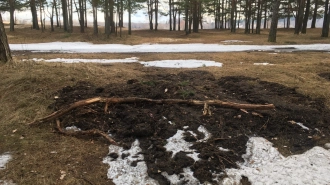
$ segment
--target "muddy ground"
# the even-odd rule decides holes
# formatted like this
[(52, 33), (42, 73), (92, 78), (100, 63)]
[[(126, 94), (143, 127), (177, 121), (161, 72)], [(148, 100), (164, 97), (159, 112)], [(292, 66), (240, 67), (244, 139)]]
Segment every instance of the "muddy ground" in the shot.
[[(278, 84), (242, 76), (229, 76), (216, 79), (210, 72), (195, 70), (181, 72), (177, 75), (169, 74), (147, 75), (141, 80), (134, 79), (128, 80), (126, 84), (108, 84), (102, 87), (84, 82), (79, 82), (74, 86), (67, 86), (56, 94), (59, 98), (49, 108), (56, 110), (76, 101), (97, 96), (110, 97), (139, 97), (157, 99), (186, 99), (205, 100), (216, 99), (241, 103), (266, 104), (272, 103), (276, 106), (276, 110), (264, 110), (260, 111), (228, 109), (215, 106), (211, 106), (212, 115), (202, 116), (203, 107), (188, 105), (158, 105), (150, 103), (138, 103), (110, 105), (108, 114), (104, 114), (104, 104), (100, 103), (87, 106), (74, 110), (67, 115), (61, 118), (62, 124), (66, 126), (74, 125), (84, 130), (95, 128), (111, 133), (114, 139), (128, 150), (135, 139), (139, 139), (148, 168), (149, 177), (156, 179), (161, 184), (170, 184), (158, 171), (166, 171), (169, 175), (181, 173), (183, 168), (190, 166), (195, 176), (202, 183), (206, 181), (213, 182), (212, 172), (222, 173), (225, 168), (237, 168), (236, 162), (244, 160), (240, 157), (245, 153), (247, 139), (252, 136), (262, 136), (273, 143), (283, 155), (299, 154), (317, 145), (322, 145), (329, 140), (330, 120), (330, 113), (321, 99), (315, 100), (297, 93), (294, 89)], [(172, 154), (165, 149), (166, 139), (173, 136), (179, 129), (183, 130), (183, 126), (189, 126), (189, 130), (198, 133), (197, 137), (187, 134), (185, 140), (194, 142), (193, 148), (198, 151), (200, 160), (196, 162), (182, 152), (178, 153), (172, 158)], [(196, 129), (202, 124), (212, 134), (212, 138), (205, 142), (195, 142), (205, 136)], [(293, 122), (301, 122), (310, 130), (303, 129)], [(219, 147), (230, 149), (230, 152), (220, 151)], [(109, 154), (115, 157), (126, 157)], [(175, 123), (170, 125), (168, 121)], [(94, 138), (102, 140), (104, 138)]]

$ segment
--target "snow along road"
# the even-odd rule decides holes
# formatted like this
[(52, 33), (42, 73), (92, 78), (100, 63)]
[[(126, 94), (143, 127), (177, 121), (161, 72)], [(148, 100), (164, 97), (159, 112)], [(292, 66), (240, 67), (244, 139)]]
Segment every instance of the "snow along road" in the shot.
[(330, 52), (330, 44), (321, 44), (299, 45), (233, 45), (211, 44), (203, 44), (199, 43), (187, 44), (150, 44), (150, 43), (138, 45), (109, 44), (95, 44), (84, 42), (52, 42), (48, 43), (42, 43), (20, 44), (10, 44), (11, 51), (20, 51), (43, 52), (73, 53), (167, 53), (190, 52), (230, 52), (253, 51), (259, 51), (282, 52), (309, 51), (317, 51)]

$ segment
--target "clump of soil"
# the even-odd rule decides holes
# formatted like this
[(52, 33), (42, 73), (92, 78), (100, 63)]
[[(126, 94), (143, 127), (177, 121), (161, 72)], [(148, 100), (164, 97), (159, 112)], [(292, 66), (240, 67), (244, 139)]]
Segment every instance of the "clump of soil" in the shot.
[(318, 74), (319, 76), (329, 81), (330, 81), (330, 72), (325, 72), (327, 73), (322, 73)]
[[(61, 122), (66, 126), (74, 125), (84, 130), (95, 128), (111, 133), (115, 140), (120, 142), (127, 150), (135, 139), (139, 139), (148, 168), (148, 173), (151, 178), (158, 180), (160, 184), (170, 184), (159, 172), (166, 172), (170, 175), (181, 173), (183, 168), (190, 166), (195, 176), (202, 183), (206, 181), (213, 182), (212, 172), (220, 173), (226, 168), (237, 168), (236, 162), (244, 160), (240, 157), (245, 153), (247, 139), (252, 136), (261, 136), (273, 142), (284, 155), (297, 154), (302, 153), (316, 145), (321, 145), (329, 139), (330, 115), (322, 100), (315, 100), (297, 93), (295, 89), (289, 88), (279, 84), (262, 81), (256, 78), (251, 78), (240, 76), (230, 76), (217, 79), (209, 72), (194, 70), (173, 74), (146, 75), (143, 80), (131, 79), (125, 84), (111, 84), (101, 87), (97, 87), (87, 82), (79, 82), (74, 86), (64, 87), (58, 94), (59, 98), (52, 106), (58, 109), (76, 101), (97, 96), (110, 97), (139, 97), (157, 99), (194, 99), (198, 100), (219, 99), (225, 101), (231, 101), (239, 103), (249, 103), (262, 104), (271, 103), (276, 106), (276, 110), (264, 110), (260, 111), (227, 109), (211, 105), (212, 116), (202, 116), (203, 107), (188, 105), (163, 105), (148, 103), (114, 104), (109, 106), (109, 112), (104, 114), (104, 104), (100, 103), (78, 108), (62, 118)], [(195, 143), (191, 148), (198, 152), (200, 160), (196, 162), (183, 152), (179, 152), (172, 159), (172, 153), (167, 151), (164, 147), (167, 139), (175, 134), (178, 129), (182, 130), (184, 126), (189, 126), (189, 130), (196, 132), (197, 136), (186, 134), (185, 140)], [(205, 142), (195, 142), (203, 137), (203, 134), (196, 130), (201, 124), (212, 134), (212, 138)], [(293, 122), (302, 123), (310, 129), (306, 130)], [(219, 146), (231, 150), (227, 152), (219, 150)]]

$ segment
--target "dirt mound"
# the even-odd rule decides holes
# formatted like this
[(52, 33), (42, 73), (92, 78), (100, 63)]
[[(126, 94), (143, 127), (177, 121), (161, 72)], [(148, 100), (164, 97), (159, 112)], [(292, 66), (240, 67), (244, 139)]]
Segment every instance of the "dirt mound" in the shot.
[[(273, 142), (276, 147), (285, 155), (302, 153), (316, 145), (323, 144), (329, 135), (330, 123), (330, 114), (321, 100), (314, 100), (299, 94), (293, 89), (278, 84), (262, 81), (258, 79), (239, 76), (231, 76), (217, 79), (209, 72), (193, 70), (176, 74), (163, 74), (146, 76), (143, 80), (131, 79), (125, 84), (110, 84), (103, 87), (96, 87), (86, 82), (79, 82), (74, 86), (66, 87), (57, 93), (59, 97), (51, 107), (57, 109), (76, 101), (97, 96), (110, 97), (138, 97), (158, 99), (169, 99), (167, 98), (206, 100), (211, 99), (219, 99), (225, 101), (233, 101), (239, 103), (253, 103), (262, 104), (271, 103), (276, 106), (276, 110), (269, 110), (257, 111), (228, 109), (211, 106), (212, 116), (202, 116), (203, 107), (188, 105), (159, 105), (148, 103), (117, 104), (109, 106), (109, 112), (104, 114), (104, 104), (94, 104), (73, 110), (69, 115), (63, 117), (61, 121), (66, 127), (74, 125), (84, 130), (95, 128), (111, 133), (116, 141), (120, 141), (123, 147), (129, 149), (134, 139), (139, 139), (148, 170), (148, 175), (156, 180), (161, 184), (169, 184), (168, 180), (158, 172), (166, 172), (170, 175), (181, 173), (183, 168), (190, 167), (194, 173), (195, 177), (202, 183), (206, 181), (213, 182), (212, 172), (220, 173), (226, 168), (237, 168), (236, 161), (242, 161), (241, 155), (245, 153), (246, 143), (249, 136), (261, 136)], [(190, 148), (199, 153), (199, 160), (195, 162), (192, 158), (187, 156), (187, 152), (179, 152), (172, 159), (172, 153), (167, 151), (165, 147), (168, 138), (176, 134), (178, 130), (189, 130), (197, 134), (185, 133), (185, 140), (194, 143)], [(202, 124), (207, 130), (213, 136), (205, 142), (197, 142), (205, 137), (198, 129)], [(303, 123), (309, 130), (303, 128), (296, 123)], [(229, 151), (219, 150), (221, 146)]]

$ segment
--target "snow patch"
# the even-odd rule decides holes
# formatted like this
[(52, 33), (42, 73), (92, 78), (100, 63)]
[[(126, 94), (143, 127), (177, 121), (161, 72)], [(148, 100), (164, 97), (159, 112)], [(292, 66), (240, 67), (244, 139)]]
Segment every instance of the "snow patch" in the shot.
[(81, 129), (75, 126), (69, 126), (71, 127), (66, 127), (65, 130), (70, 131), (81, 131)]
[[(132, 144), (131, 148), (128, 150), (124, 150), (123, 147), (112, 145), (109, 146), (109, 154), (116, 154), (117, 156), (115, 159), (110, 156), (104, 158), (103, 163), (107, 163), (110, 167), (107, 174), (108, 178), (112, 180), (114, 184), (119, 185), (125, 185), (130, 184), (143, 185), (147, 184), (152, 185), (158, 185), (157, 181), (149, 177), (147, 171), (147, 166), (144, 161), (144, 156), (139, 153), (143, 151), (139, 146), (140, 144), (138, 140), (135, 140)], [(127, 157), (123, 157), (123, 155), (126, 156)]]
[(316, 184), (323, 185), (330, 184), (330, 177), (328, 174), (330, 170), (330, 151), (327, 150), (321, 147), (315, 147), (307, 151), (303, 154), (290, 156), (286, 158), (281, 155), (272, 145), (270, 142), (263, 138), (257, 137), (251, 137), (247, 144), (247, 152), (242, 156), (245, 161), (243, 164), (239, 164), (241, 169), (228, 169), (226, 170), (228, 177), (222, 180), (222, 184), (239, 184), (241, 176), (246, 176), (252, 184)]
[(225, 40), (220, 42), (227, 43), (239, 43), (246, 42), (250, 42), (252, 41), (248, 41), (236, 40)]
[(199, 180), (194, 177), (193, 175), (193, 171), (188, 167), (189, 168), (183, 168), (183, 173), (181, 173), (178, 175), (176, 174), (170, 175), (169, 176), (167, 172), (162, 172), (161, 174), (170, 181), (170, 184), (173, 185), (187, 184), (196, 185), (200, 185)]
[[(38, 62), (44, 61), (45, 62), (55, 62), (72, 63), (107, 63), (131, 63), (138, 62), (138, 58), (136, 57), (130, 57), (132, 58), (118, 59), (72, 59), (64, 58), (46, 59), (40, 59), (34, 58), (30, 60), (32, 60)], [(23, 61), (28, 61), (24, 59)]]
[(173, 68), (191, 68), (208, 67), (213, 66), (218, 67), (222, 67), (222, 63), (214, 62), (215, 61), (199, 60), (195, 60), (189, 59), (191, 60), (163, 60), (157, 61), (143, 62), (139, 62), (142, 64), (146, 67), (154, 67)]
[(190, 153), (193, 154), (188, 156), (192, 158), (196, 161), (200, 160), (199, 159), (198, 157), (196, 158), (193, 156), (198, 156), (199, 152), (198, 154), (194, 149), (190, 149), (190, 148), (193, 144), (184, 140), (184, 135), (185, 131), (181, 130), (177, 130), (177, 133), (173, 136), (167, 139), (167, 144), (164, 146), (168, 152), (172, 152), (172, 158), (178, 153), (181, 151)]
[(264, 62), (266, 63), (254, 63), (254, 65), (275, 65), (273, 64), (268, 63)]
[(211, 136), (211, 133), (207, 131), (207, 130), (204, 126), (200, 125), (197, 130), (202, 133), (203, 133), (205, 137), (202, 139), (198, 141), (200, 142), (202, 142), (206, 141), (211, 138), (212, 134)]
[(48, 52), (71, 53), (174, 53), (187, 52), (191, 53), (196, 52), (230, 52), (253, 51), (269, 51), (282, 52), (286, 52), (289, 50), (286, 48), (295, 48), (294, 51), (330, 51), (330, 44), (320, 44), (298, 45), (235, 45), (205, 44), (198, 43), (186, 44), (148, 44), (134, 45), (112, 44), (95, 44), (84, 42), (52, 42), (48, 43), (42, 43), (20, 44), (10, 44), (11, 50), (16, 51)]
[(0, 156), (0, 170), (2, 170), (6, 168), (6, 165), (9, 161), (10, 160), (12, 159), (11, 155), (9, 153), (5, 153), (1, 155)]

